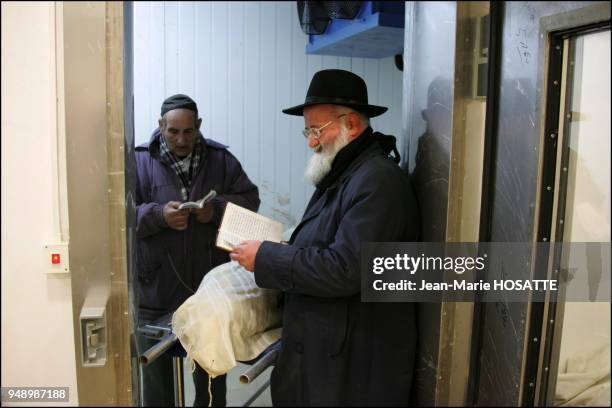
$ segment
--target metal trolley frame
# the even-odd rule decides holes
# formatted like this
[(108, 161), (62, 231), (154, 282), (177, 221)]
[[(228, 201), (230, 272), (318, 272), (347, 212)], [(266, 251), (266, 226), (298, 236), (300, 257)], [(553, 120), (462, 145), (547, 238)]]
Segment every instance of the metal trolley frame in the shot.
[[(184, 391), (183, 358), (187, 356), (185, 351), (178, 340), (177, 336), (172, 331), (170, 320), (171, 315), (169, 315), (155, 322), (138, 327), (138, 334), (158, 341), (157, 344), (140, 354), (138, 359), (140, 364), (146, 365), (151, 363), (165, 353), (169, 353), (173, 360), (173, 376), (174, 398), (176, 407), (185, 407)], [(256, 358), (250, 361), (242, 362), (252, 366), (239, 377), (242, 384), (249, 384), (254, 380), (267, 368), (274, 365), (278, 354), (280, 350), (281, 343), (280, 340), (270, 346)], [(243, 406), (248, 407), (261, 395), (270, 384), (269, 378), (265, 383), (260, 386), (245, 402)]]

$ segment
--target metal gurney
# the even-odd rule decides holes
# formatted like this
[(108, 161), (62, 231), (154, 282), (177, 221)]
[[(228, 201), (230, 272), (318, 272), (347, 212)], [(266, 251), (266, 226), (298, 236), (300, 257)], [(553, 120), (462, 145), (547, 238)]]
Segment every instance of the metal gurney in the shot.
[[(172, 332), (171, 323), (172, 314), (169, 314), (151, 323), (144, 325), (138, 327), (138, 334), (159, 341), (154, 346), (146, 350), (139, 355), (139, 363), (145, 365), (151, 363), (162, 355), (166, 354), (172, 357), (173, 363), (174, 394), (175, 406), (180, 407), (185, 406), (184, 391), (183, 364), (183, 358), (186, 357), (186, 353), (179, 341), (176, 335)], [(249, 384), (254, 380), (267, 368), (274, 365), (281, 346), (280, 339), (261, 353), (258, 357), (249, 361), (242, 361), (240, 362), (252, 366), (240, 375), (240, 382), (244, 384)], [(253, 393), (243, 405), (246, 407), (253, 403), (270, 384), (269, 379)]]

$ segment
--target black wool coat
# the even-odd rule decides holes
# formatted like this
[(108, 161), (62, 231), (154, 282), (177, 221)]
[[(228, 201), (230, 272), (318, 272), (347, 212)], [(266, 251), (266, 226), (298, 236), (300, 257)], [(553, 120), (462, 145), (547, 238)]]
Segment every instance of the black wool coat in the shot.
[(290, 246), (264, 241), (257, 254), (254, 274), (259, 287), (278, 289), (284, 291), (282, 349), (271, 377), (272, 404), (280, 406), (408, 405), (414, 368), (416, 337), (415, 311), (413, 303), (361, 303), (360, 243), (365, 242), (416, 241), (420, 230), (417, 205), (409, 177), (383, 151), (377, 143), (373, 143), (360, 153), (340, 176), (319, 197), (313, 196), (300, 223), (293, 233)]

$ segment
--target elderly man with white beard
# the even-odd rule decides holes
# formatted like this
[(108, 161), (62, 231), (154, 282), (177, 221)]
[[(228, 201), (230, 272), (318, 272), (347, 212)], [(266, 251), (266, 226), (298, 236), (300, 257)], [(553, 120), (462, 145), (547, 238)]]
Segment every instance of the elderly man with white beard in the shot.
[(283, 110), (286, 114), (304, 116), (305, 126), (303, 133), (313, 153), (304, 175), (316, 188), (299, 225), (295, 228), (288, 245), (273, 242), (245, 241), (234, 248), (229, 256), (254, 274), (259, 287), (281, 290), (284, 296), (282, 348), (271, 377), (271, 392), (274, 406), (381, 406), (405, 406), (409, 404), (417, 336), (413, 303), (361, 303), (360, 245), (365, 242), (390, 242), (417, 241), (420, 229), (417, 206), (409, 178), (398, 166), (399, 158), (394, 137), (372, 131), (368, 120), (385, 112), (387, 108), (368, 104), (366, 83), (358, 76), (345, 70), (322, 70), (313, 76), (304, 104)]

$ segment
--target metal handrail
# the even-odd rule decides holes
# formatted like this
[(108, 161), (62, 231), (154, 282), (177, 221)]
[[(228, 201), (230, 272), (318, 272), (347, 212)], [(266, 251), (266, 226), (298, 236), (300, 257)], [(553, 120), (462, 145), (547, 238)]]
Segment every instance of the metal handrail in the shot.
[(146, 365), (154, 361), (178, 341), (176, 334), (170, 333), (160, 339), (158, 343), (144, 352), (139, 358), (139, 362)]
[(241, 406), (245, 407), (249, 407), (265, 390), (265, 389), (269, 387), (270, 383), (270, 379), (268, 378), (261, 387), (252, 394), (250, 398)]
[(244, 384), (249, 384), (262, 373), (265, 369), (274, 364), (276, 360), (278, 353), (277, 349), (273, 349), (260, 359), (252, 366), (240, 376), (239, 381)]

